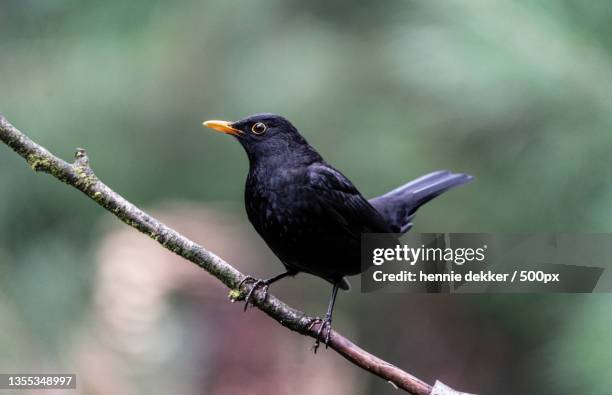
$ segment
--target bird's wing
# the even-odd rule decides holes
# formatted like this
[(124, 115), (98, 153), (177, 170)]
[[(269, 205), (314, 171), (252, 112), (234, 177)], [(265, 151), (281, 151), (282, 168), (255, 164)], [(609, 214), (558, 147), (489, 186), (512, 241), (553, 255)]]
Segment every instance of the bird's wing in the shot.
[(352, 237), (359, 239), (362, 233), (383, 233), (390, 232), (390, 228), (380, 214), (359, 192), (351, 182), (341, 173), (325, 163), (317, 163), (308, 167), (308, 186), (314, 190), (313, 196), (317, 201), (321, 209), (331, 216), (335, 218), (342, 228), (350, 233)]

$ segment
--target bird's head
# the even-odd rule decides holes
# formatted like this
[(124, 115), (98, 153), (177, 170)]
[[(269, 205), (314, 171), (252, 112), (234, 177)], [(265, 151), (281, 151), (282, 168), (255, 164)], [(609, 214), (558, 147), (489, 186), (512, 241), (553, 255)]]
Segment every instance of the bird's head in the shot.
[(273, 114), (266, 113), (252, 115), (235, 122), (212, 120), (204, 122), (203, 125), (219, 132), (232, 135), (238, 140), (245, 150), (251, 161), (273, 156), (284, 156), (286, 153), (293, 152), (292, 156), (301, 156), (304, 154), (312, 153), (318, 156), (296, 129), (288, 120), (281, 116)]

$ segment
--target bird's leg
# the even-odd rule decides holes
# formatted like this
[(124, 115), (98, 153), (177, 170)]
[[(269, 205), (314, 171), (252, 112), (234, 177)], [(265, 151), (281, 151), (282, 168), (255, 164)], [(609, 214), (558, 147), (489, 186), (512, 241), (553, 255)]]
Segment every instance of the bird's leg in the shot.
[(250, 281), (255, 281), (251, 289), (247, 295), (245, 299), (244, 311), (246, 311), (249, 305), (250, 300), (253, 295), (255, 291), (258, 287), (263, 286), (264, 288), (264, 300), (267, 298), (269, 285), (283, 278), (291, 275), (295, 275), (296, 273), (292, 271), (288, 271), (278, 275), (265, 280), (260, 279), (256, 279), (250, 276), (246, 276), (238, 285), (238, 291), (245, 282)]
[(314, 320), (311, 326), (317, 321), (321, 321), (313, 348), (315, 355), (320, 344), (321, 336), (323, 332), (325, 327), (327, 327), (327, 332), (325, 336), (324, 341), (326, 345), (326, 349), (328, 348), (331, 337), (331, 327), (333, 310), (337, 294), (339, 288), (337, 283), (333, 285), (331, 298), (328, 307), (327, 312), (323, 321), (319, 319)]

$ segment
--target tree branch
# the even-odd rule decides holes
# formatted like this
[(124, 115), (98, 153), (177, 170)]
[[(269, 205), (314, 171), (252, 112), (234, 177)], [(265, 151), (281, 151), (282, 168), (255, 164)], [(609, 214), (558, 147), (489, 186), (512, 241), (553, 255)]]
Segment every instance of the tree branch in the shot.
[[(240, 283), (246, 276), (219, 257), (149, 215), (112, 190), (97, 178), (90, 166), (88, 156), (83, 149), (77, 148), (74, 163), (68, 163), (57, 157), (18, 130), (0, 114), (0, 139), (18, 154), (25, 159), (33, 170), (47, 173), (82, 192), (125, 223), (150, 237), (169, 250), (196, 264), (214, 276), (230, 289), (230, 297), (235, 300), (243, 299), (253, 286), (245, 283), (242, 290), (236, 289)], [(415, 395), (459, 394), (438, 382), (433, 387), (391, 364), (365, 351), (337, 332), (333, 330), (329, 346), (352, 363)], [(316, 338), (319, 323), (301, 311), (292, 308), (270, 294), (265, 299), (262, 291), (256, 290), (252, 300), (254, 305), (285, 327), (304, 335)]]

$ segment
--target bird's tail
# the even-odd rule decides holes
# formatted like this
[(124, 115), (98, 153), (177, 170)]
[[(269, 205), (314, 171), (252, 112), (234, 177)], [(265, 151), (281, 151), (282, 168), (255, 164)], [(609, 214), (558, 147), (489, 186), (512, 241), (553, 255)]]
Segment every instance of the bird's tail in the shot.
[(386, 219), (395, 233), (406, 233), (412, 226), (412, 219), (416, 211), (419, 207), (437, 196), (450, 189), (461, 185), (471, 181), (473, 176), (461, 173), (451, 173), (450, 171), (442, 170), (425, 175), (393, 190), (381, 196), (368, 200)]

